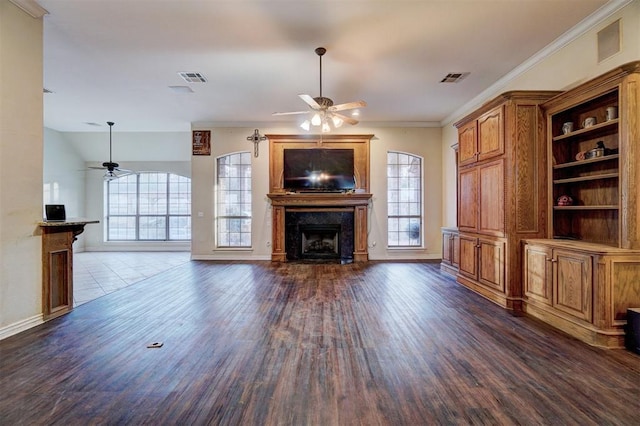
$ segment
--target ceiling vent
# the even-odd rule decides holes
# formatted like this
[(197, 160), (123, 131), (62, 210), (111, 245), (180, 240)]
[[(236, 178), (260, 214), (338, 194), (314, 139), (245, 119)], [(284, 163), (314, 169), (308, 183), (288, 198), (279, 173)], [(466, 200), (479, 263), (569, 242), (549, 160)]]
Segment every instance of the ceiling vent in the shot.
[(469, 72), (466, 72), (462, 73), (450, 73), (445, 76), (440, 82), (443, 83), (457, 83), (461, 81), (465, 78), (470, 74)]
[(189, 83), (203, 83), (207, 82), (206, 78), (200, 73), (196, 72), (179, 72), (180, 77), (184, 80)]

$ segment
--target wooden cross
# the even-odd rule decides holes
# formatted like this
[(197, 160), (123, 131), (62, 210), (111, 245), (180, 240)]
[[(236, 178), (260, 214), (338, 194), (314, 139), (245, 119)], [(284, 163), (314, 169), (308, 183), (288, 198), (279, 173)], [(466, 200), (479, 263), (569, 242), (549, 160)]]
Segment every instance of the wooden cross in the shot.
[(253, 135), (247, 137), (247, 140), (254, 143), (254, 156), (258, 158), (259, 152), (259, 142), (263, 141), (267, 139), (267, 137), (260, 134), (258, 129), (255, 129)]

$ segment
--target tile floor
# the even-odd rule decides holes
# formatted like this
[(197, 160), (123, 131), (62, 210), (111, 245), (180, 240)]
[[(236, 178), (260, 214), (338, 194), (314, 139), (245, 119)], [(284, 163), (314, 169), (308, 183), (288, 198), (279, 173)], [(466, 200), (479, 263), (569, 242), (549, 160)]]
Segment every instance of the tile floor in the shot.
[(184, 263), (189, 262), (190, 258), (190, 252), (80, 252), (73, 254), (74, 266), (73, 276), (74, 282), (74, 307), (135, 283)]

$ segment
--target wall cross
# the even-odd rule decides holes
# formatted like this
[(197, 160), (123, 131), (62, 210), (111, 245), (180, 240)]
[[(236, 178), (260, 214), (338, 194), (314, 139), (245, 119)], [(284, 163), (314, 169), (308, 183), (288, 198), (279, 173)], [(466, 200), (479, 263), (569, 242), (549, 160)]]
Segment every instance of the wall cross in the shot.
[(258, 158), (259, 152), (259, 143), (267, 139), (267, 137), (260, 134), (258, 129), (255, 129), (253, 135), (247, 137), (247, 140), (254, 143), (254, 156)]

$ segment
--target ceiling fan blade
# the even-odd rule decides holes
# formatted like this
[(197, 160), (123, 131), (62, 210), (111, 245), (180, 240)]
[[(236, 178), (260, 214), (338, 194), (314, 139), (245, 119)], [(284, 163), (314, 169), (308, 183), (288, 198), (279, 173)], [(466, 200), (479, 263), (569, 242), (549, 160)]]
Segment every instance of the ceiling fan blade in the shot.
[(107, 169), (105, 168), (107, 167), (90, 166), (88, 166), (88, 169), (103, 170)]
[(352, 109), (357, 108), (366, 107), (367, 105), (365, 101), (354, 101), (356, 102), (352, 102), (340, 104), (328, 107), (329, 112), (330, 111), (338, 111)]
[(332, 115), (341, 119), (345, 122), (350, 124), (353, 125), (357, 124), (359, 121), (351, 117), (350, 117), (337, 113), (333, 112)]
[(311, 111), (308, 110), (307, 111), (303, 111), (285, 112), (275, 112), (272, 114), (273, 116), (286, 115), (292, 115), (303, 114), (307, 114)]
[(138, 172), (132, 170), (119, 168), (115, 168), (114, 170), (122, 173), (133, 174), (137, 174)]
[(309, 95), (305, 94), (299, 94), (298, 96), (306, 103), (312, 108), (315, 110), (318, 110), (322, 108), (320, 104), (318, 104), (314, 98)]

